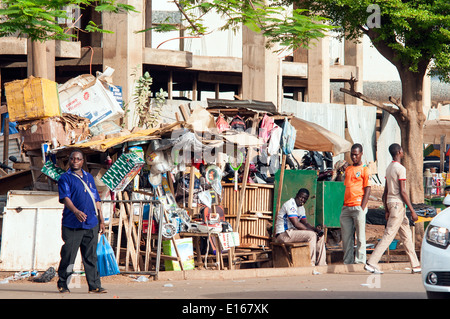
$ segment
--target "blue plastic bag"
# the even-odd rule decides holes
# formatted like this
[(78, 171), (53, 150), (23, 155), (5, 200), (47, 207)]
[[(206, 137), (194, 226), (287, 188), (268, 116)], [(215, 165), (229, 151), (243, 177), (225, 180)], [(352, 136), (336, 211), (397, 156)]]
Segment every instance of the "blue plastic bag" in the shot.
[(283, 124), (282, 125), (281, 147), (284, 154), (289, 155), (287, 154), (291, 154), (294, 148), (296, 139), (296, 134), (297, 132), (295, 128), (289, 123), (287, 119), (285, 119)]
[(118, 265), (112, 248), (109, 243), (104, 234), (102, 234), (98, 243), (97, 248), (97, 266), (100, 277), (115, 275), (120, 273)]

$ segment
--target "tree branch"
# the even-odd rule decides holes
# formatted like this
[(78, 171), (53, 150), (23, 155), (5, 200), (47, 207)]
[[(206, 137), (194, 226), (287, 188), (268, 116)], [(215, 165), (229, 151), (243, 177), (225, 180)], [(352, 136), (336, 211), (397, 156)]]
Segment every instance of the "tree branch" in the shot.
[(399, 99), (395, 99), (394, 97), (390, 96), (389, 97), (389, 101), (400, 108), (401, 103)]
[[(372, 44), (382, 56), (383, 56), (397, 68), (397, 70), (400, 70), (403, 66), (399, 59), (398, 58), (394, 50), (387, 44), (386, 40), (381, 41), (377, 41), (380, 37), (378, 33), (372, 28), (372, 29), (367, 30), (366, 34), (370, 39)], [(394, 37), (392, 34), (391, 43), (395, 43), (397, 42)]]
[(371, 104), (395, 116), (400, 112), (399, 110), (392, 107), (388, 105), (386, 105), (370, 98), (359, 92), (353, 91), (355, 90), (349, 90), (341, 87), (340, 91), (344, 93), (360, 99), (367, 103)]
[(182, 7), (179, 3), (179, 2), (175, 0), (173, 1), (181, 12), (188, 22), (194, 29), (197, 33), (203, 35), (202, 31), (201, 33), (200, 31), (192, 20), (191, 20)]

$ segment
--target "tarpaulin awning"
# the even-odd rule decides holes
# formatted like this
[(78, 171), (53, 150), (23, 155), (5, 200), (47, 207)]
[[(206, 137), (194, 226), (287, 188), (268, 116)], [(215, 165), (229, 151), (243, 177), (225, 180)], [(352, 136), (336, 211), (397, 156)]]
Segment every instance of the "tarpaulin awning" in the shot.
[(291, 123), (297, 131), (296, 135), (296, 139), (294, 147), (297, 149), (301, 149), (311, 151), (331, 152), (334, 156), (350, 151), (352, 144), (348, 141), (336, 134), (317, 124), (304, 120), (295, 117), (291, 117)]
[(121, 136), (104, 139), (99, 140), (89, 141), (82, 143), (71, 145), (67, 145), (67, 147), (86, 148), (97, 151), (104, 152), (110, 148), (121, 144), (127, 142), (143, 141), (148, 140), (159, 138), (163, 135), (180, 128), (183, 126), (183, 122), (175, 122), (161, 128), (155, 128), (147, 129)]

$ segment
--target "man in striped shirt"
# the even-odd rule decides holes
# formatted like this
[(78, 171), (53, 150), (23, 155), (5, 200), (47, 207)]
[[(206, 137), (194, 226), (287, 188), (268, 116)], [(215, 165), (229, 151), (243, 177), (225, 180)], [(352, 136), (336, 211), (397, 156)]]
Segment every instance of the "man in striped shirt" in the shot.
[(287, 243), (308, 242), (310, 247), (311, 261), (312, 266), (318, 265), (319, 266), (326, 265), (326, 253), (323, 232), (322, 230), (309, 224), (306, 219), (306, 215), (304, 205), (307, 201), (309, 197), (309, 191), (302, 187), (294, 197), (285, 202), (277, 214), (275, 228), (276, 238), (276, 242), (283, 243)]

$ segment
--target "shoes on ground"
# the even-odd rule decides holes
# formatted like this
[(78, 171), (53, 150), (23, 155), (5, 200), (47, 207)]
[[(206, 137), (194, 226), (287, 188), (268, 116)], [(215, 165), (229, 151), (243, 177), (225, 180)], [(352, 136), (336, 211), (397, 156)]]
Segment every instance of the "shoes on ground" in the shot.
[(70, 293), (70, 290), (66, 287), (58, 287), (59, 292), (62, 293)]
[(366, 263), (364, 267), (365, 270), (372, 273), (377, 274), (383, 274), (383, 271), (380, 270), (376, 267), (367, 263)]
[(89, 293), (107, 293), (107, 290), (105, 288), (101, 287), (97, 288), (94, 289), (90, 290), (89, 289)]
[(410, 272), (414, 273), (412, 274), (421, 273), (421, 267), (415, 267), (417, 268), (412, 268), (412, 271)]

